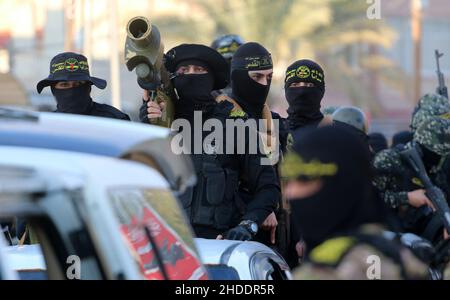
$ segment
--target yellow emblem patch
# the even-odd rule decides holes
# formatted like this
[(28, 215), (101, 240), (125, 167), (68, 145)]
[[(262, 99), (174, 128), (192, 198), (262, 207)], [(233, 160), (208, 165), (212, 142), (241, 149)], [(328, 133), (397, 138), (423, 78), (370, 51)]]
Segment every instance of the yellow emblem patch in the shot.
[(65, 69), (70, 72), (72, 72), (76, 71), (80, 68), (78, 60), (74, 59), (75, 58), (70, 58), (65, 61)]
[(444, 119), (450, 119), (450, 112), (448, 112), (446, 113), (438, 116)]
[(324, 163), (316, 159), (310, 161), (306, 161), (296, 153), (292, 152), (285, 156), (285, 159), (281, 166), (281, 170), (282, 176), (288, 179), (295, 179), (301, 176), (305, 176), (315, 178), (326, 176), (333, 176), (337, 174), (338, 170), (337, 164), (333, 163)]
[(242, 110), (233, 110), (231, 111), (229, 116), (232, 117), (245, 117), (246, 115), (246, 113)]
[(297, 70), (297, 77), (302, 79), (309, 78), (311, 73), (309, 67), (305, 66), (300, 66)]
[(316, 263), (332, 265), (338, 264), (340, 260), (357, 242), (355, 238), (347, 237), (340, 237), (325, 241), (325, 242), (313, 249), (310, 255), (311, 260)]
[(415, 177), (413, 178), (412, 179), (412, 183), (418, 186), (423, 187), (423, 183), (422, 182), (419, 178)]

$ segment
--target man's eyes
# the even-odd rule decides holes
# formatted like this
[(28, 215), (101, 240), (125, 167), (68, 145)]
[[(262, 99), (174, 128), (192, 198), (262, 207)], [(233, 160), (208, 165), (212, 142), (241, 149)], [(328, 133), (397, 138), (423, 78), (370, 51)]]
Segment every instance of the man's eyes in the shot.
[(197, 72), (205, 72), (206, 70), (202, 67), (196, 67), (195, 70)]

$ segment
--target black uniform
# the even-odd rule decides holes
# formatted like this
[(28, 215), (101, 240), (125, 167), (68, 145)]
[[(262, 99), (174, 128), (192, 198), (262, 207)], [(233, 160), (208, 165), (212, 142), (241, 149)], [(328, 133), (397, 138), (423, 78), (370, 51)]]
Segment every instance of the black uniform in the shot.
[[(198, 180), (196, 186), (186, 191), (180, 198), (182, 204), (195, 232), (198, 237), (215, 239), (219, 234), (229, 239), (247, 240), (253, 238), (253, 234), (242, 221), (252, 221), (260, 225), (275, 208), (280, 198), (280, 188), (273, 167), (261, 165), (262, 154), (249, 154), (249, 133), (245, 135), (245, 140), (237, 141), (238, 136), (235, 131), (234, 141), (228, 140), (225, 123), (228, 119), (245, 117), (244, 111), (237, 112), (233, 110), (234, 106), (229, 102), (217, 103), (211, 94), (213, 90), (219, 90), (225, 87), (228, 82), (229, 74), (226, 60), (216, 51), (208, 47), (201, 45), (183, 44), (169, 51), (166, 56), (165, 66), (169, 72), (174, 73), (180, 66), (195, 65), (204, 67), (209, 72), (202, 74), (174, 74), (172, 81), (179, 99), (174, 100), (175, 120), (185, 119), (189, 124), (192, 138), (196, 127), (200, 128), (207, 121), (211, 119), (220, 120), (223, 130), (223, 140), (214, 139), (201, 148), (199, 154), (194, 151), (197, 145), (190, 143), (191, 156)], [(244, 203), (238, 193), (238, 185), (241, 177), (249, 178), (249, 188), (253, 196), (249, 203)], [(189, 132), (184, 128), (179, 128), (179, 134), (183, 134), (183, 143)], [(229, 144), (233, 142), (234, 154), (226, 154)], [(236, 146), (244, 145), (244, 154), (237, 154)], [(210, 132), (202, 130), (203, 143)], [(195, 118), (199, 113), (202, 117), (202, 122)], [(140, 111), (146, 111), (144, 106)], [(144, 121), (145, 116), (141, 114)]]
[[(295, 279), (370, 279), (367, 265), (369, 257), (375, 253), (379, 255), (383, 266), (380, 271), (381, 279), (426, 279), (427, 268), (406, 249), (394, 241), (385, 239), (382, 234), (386, 222), (383, 203), (371, 195), (370, 156), (365, 146), (353, 132), (337, 127), (328, 126), (323, 128), (298, 131), (292, 151), (285, 160), (282, 169), (283, 173), (288, 179), (302, 182), (312, 180), (321, 180), (321, 187), (314, 194), (306, 195), (299, 194), (290, 199), (295, 222), (306, 244), (306, 262), (295, 275)], [(413, 261), (416, 267), (411, 268)]]
[[(57, 103), (57, 108), (56, 112), (96, 116), (126, 120), (130, 120), (129, 116), (114, 107), (104, 104), (100, 104), (93, 101), (90, 96), (92, 84), (100, 89), (106, 89), (107, 83), (105, 80), (91, 76), (89, 69), (89, 65), (86, 57), (80, 54), (69, 52), (57, 54), (51, 61), (50, 66), (50, 73), (48, 77), (37, 83), (37, 93), (41, 93), (44, 88), (50, 86), (53, 95)], [(85, 83), (75, 87), (63, 89), (56, 89), (55, 86), (58, 82), (72, 82)]]
[[(86, 111), (80, 113), (76, 112), (74, 112), (75, 114), (88, 115), (93, 116), (110, 118), (117, 119), (126, 120), (130, 121), (130, 117), (126, 114), (122, 112), (114, 107), (106, 104), (102, 104), (92, 101), (91, 105), (86, 109)], [(54, 112), (60, 112), (71, 113), (67, 111), (58, 111), (58, 109)]]
[[(262, 154), (207, 154), (203, 152), (202, 154), (191, 154), (197, 175), (197, 185), (182, 196), (181, 201), (197, 236), (205, 238), (215, 238), (219, 235), (238, 225), (243, 220), (251, 220), (260, 225), (276, 207), (280, 198), (280, 188), (276, 178), (274, 169), (270, 166), (261, 165)], [(224, 123), (229, 118), (234, 105), (228, 102), (222, 102), (213, 105), (202, 113), (204, 122), (210, 118), (219, 119)], [(249, 194), (252, 195), (244, 200), (238, 190), (240, 179), (245, 177)], [(238, 145), (236, 135), (234, 141), (226, 141), (226, 130), (223, 131), (224, 141), (221, 145), (215, 143), (210, 147), (226, 149), (227, 143), (234, 142), (235, 150)], [(203, 137), (207, 136), (210, 132), (203, 132)], [(248, 150), (248, 137), (245, 141)]]
[[(295, 132), (300, 129), (306, 127), (317, 127), (324, 117), (320, 110), (322, 101), (325, 91), (325, 82), (324, 73), (321, 67), (315, 62), (308, 60), (299, 60), (290, 65), (286, 70), (285, 85), (285, 96), (289, 106), (288, 111), (287, 125), (289, 132), (287, 139), (287, 147), (289, 151), (293, 147)], [(298, 262), (298, 258), (295, 248), (297, 242), (301, 239), (300, 235), (292, 225), (294, 223), (291, 217), (291, 239), (292, 243), (290, 247), (291, 251), (286, 259), (291, 267), (295, 267)], [(315, 87), (289, 87), (293, 83), (299, 82), (313, 83)]]
[(386, 137), (381, 133), (376, 132), (374, 133), (369, 134), (369, 143), (371, 148), (375, 154), (379, 152), (388, 148), (388, 143)]
[[(316, 126), (321, 122), (324, 117), (320, 110), (321, 106), (321, 102), (324, 96), (325, 90), (325, 82), (324, 73), (321, 67), (315, 62), (308, 60), (299, 60), (288, 67), (286, 72), (285, 85), (285, 95), (289, 105), (288, 112), (289, 116), (288, 119), (289, 128), (292, 132), (302, 127), (309, 126)], [(292, 83), (297, 83), (299, 82), (310, 83), (314, 84), (314, 87), (290, 87)]]
[[(252, 42), (241, 45), (235, 54), (231, 62), (231, 86), (232, 90), (229, 96), (236, 101), (239, 105), (246, 113), (249, 119), (256, 120), (259, 127), (259, 120), (264, 119), (263, 113), (264, 105), (266, 104), (271, 82), (269, 82), (265, 85), (260, 84), (249, 77), (249, 71), (270, 70), (273, 66), (270, 53), (262, 46), (257, 43)], [(279, 122), (278, 134), (280, 159), (285, 148), (287, 137), (287, 132), (284, 121), (277, 113), (271, 112), (272, 119)], [(251, 191), (248, 187), (248, 180), (242, 177), (239, 189), (241, 197), (247, 201), (253, 197)], [(259, 231), (257, 237), (258, 241), (271, 246), (270, 236), (270, 232), (264, 231)], [(273, 168), (277, 176), (277, 181), (280, 182), (278, 171), (278, 164)], [(255, 62), (250, 65), (247, 63), (251, 60)], [(277, 220), (280, 220), (281, 215), (277, 214)], [(278, 207), (281, 208), (281, 200)], [(279, 212), (278, 208), (275, 212)]]

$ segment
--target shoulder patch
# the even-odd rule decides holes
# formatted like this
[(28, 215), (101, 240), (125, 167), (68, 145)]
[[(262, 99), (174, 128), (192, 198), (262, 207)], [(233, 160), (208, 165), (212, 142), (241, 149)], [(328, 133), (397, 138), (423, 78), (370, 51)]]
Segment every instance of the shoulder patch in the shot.
[(326, 241), (312, 250), (310, 257), (311, 261), (315, 263), (329, 265), (337, 265), (343, 257), (357, 242), (356, 238), (348, 237), (337, 237), (339, 238), (330, 239)]
[(286, 142), (287, 146), (287, 150), (290, 152), (292, 151), (293, 143), (294, 145), (294, 140), (292, 135), (293, 134), (289, 132), (287, 136), (287, 140)]
[(422, 182), (419, 178), (415, 177), (413, 177), (411, 181), (412, 181), (412, 183), (420, 187), (424, 187), (423, 183)]
[(246, 114), (243, 110), (237, 109), (236, 110), (232, 110), (229, 115), (231, 117), (237, 117), (235, 118), (245, 117), (246, 115)]

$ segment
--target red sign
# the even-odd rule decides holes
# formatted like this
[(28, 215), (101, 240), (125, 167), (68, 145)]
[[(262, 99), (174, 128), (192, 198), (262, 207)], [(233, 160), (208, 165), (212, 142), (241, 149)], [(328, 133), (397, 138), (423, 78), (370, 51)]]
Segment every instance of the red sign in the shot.
[(157, 245), (166, 272), (170, 280), (204, 280), (208, 279), (207, 275), (202, 265), (195, 252), (187, 246), (172, 228), (149, 206), (145, 206), (143, 217), (139, 222), (135, 215), (132, 218), (130, 224), (121, 226), (122, 231), (126, 236), (133, 247), (140, 266), (145, 278), (152, 280), (160, 280), (164, 279), (163, 275), (160, 269), (153, 247), (142, 226), (146, 226), (151, 233), (153, 239)]

